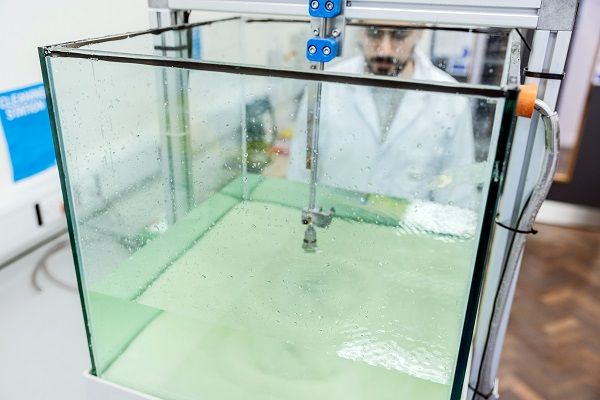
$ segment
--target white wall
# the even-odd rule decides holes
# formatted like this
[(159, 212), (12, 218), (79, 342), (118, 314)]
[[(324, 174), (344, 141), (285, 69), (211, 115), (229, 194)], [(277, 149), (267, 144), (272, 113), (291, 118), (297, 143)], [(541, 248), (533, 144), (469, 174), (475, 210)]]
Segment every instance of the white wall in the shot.
[[(51, 1), (29, 0), (0, 0), (0, 68), (0, 92), (42, 82), (37, 51), (38, 46), (115, 33), (149, 28), (147, 2), (143, 0), (105, 0), (101, 1), (81, 0), (55, 0)], [(12, 176), (4, 136), (0, 134), (0, 190), (5, 189), (12, 184)]]
[[(63, 42), (73, 40), (148, 28), (149, 24), (146, 0), (105, 0), (101, 1), (81, 0), (54, 0), (50, 1), (30, 0), (0, 0), (0, 92), (11, 90), (42, 82), (37, 50), (38, 46)], [(33, 204), (40, 203), (43, 212), (48, 209), (48, 221), (52, 221), (55, 227), (64, 222), (59, 211), (60, 189), (56, 168), (51, 168), (32, 177), (13, 183), (11, 166), (4, 135), (0, 126), (0, 262), (33, 244), (49, 234), (50, 227), (46, 226), (38, 227)]]
[(50, 1), (30, 0), (0, 0), (0, 52), (3, 56), (0, 65), (0, 92), (18, 87), (41, 82), (41, 76), (36, 48), (41, 45), (45, 45), (79, 39), (148, 28), (147, 2), (143, 0), (104, 0), (100, 1), (82, 0), (54, 0)]
[(576, 145), (583, 120), (596, 60), (596, 52), (600, 43), (600, 0), (582, 0), (578, 13), (574, 34), (567, 62), (565, 79), (562, 86), (558, 106), (558, 110), (561, 121), (561, 148), (572, 148)]

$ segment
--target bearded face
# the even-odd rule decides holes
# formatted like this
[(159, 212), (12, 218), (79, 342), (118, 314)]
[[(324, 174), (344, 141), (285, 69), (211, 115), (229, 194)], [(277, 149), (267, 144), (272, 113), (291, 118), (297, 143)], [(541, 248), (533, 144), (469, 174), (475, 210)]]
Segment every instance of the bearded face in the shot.
[(408, 62), (412, 60), (414, 48), (420, 38), (420, 32), (413, 30), (370, 27), (365, 32), (363, 40), (363, 48), (368, 68), (372, 74), (388, 76), (396, 76), (400, 74)]

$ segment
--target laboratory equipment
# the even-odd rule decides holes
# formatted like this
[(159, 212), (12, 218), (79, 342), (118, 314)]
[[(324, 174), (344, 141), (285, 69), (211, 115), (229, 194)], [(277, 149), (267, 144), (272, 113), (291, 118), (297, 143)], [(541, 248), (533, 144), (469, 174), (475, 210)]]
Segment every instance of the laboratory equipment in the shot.
[[(310, 15), (317, 20), (236, 16), (46, 47), (39, 50), (52, 109), (57, 149), (92, 357), (94, 383), (107, 382), (163, 399), (210, 398), (462, 398), (469, 380), (468, 359), (477, 356), (472, 343), (476, 317), (488, 322), (479, 298), (485, 284), (483, 301), (497, 299), (492, 328), (477, 332), (494, 333), (484, 347), (501, 345), (501, 331), (519, 253), (511, 252), (507, 269), (498, 267), (494, 252), (510, 247), (506, 234), (525, 233), (547, 188), (554, 160), (556, 117), (542, 102), (529, 101), (529, 116), (536, 103), (547, 124), (543, 174), (528, 171), (529, 160), (513, 161), (523, 139), (535, 145), (536, 129), (514, 127), (519, 89), (519, 36), (509, 29), (516, 21), (531, 29), (544, 20), (520, 9), (544, 9), (533, 3), (514, 7), (510, 16), (492, 11), (477, 21), (446, 14), (438, 24), (471, 24), (481, 28), (408, 27), (398, 21), (425, 20), (428, 10), (417, 16), (405, 10), (369, 8), (369, 2), (352, 2), (331, 16)], [(458, 84), (442, 73), (419, 79), (376, 76), (352, 67), (352, 52), (343, 40), (372, 26), (418, 32), (450, 30), (503, 37), (506, 49), (500, 82), (494, 85)], [(299, 3), (289, 2), (276, 9), (267, 3), (203, 2), (202, 8), (297, 15)], [(269, 154), (270, 142), (258, 128), (277, 129), (264, 122), (259, 104), (281, 130), (293, 129), (289, 154)], [(367, 99), (386, 96), (412, 108), (390, 119), (390, 129), (369, 122), (379, 109)], [(191, 4), (167, 3), (154, 14), (160, 22), (185, 23)], [(537, 184), (522, 219), (518, 212), (528, 176)], [(259, 167), (250, 159), (250, 140), (264, 143), (265, 161)], [(479, 160), (470, 154), (471, 135), (485, 138)], [(487, 119), (470, 118), (479, 103), (486, 103)], [(484, 352), (484, 369), (494, 370), (494, 352)], [(507, 271), (498, 291), (488, 289), (501, 270)], [(503, 220), (506, 210), (515, 211), (516, 224)], [(313, 4), (302, 3), (303, 17)], [(356, 123), (362, 113), (367, 129)], [(386, 22), (360, 20), (377, 16)], [(375, 131), (385, 134), (364, 140)], [(320, 51), (326, 58), (311, 58)]]

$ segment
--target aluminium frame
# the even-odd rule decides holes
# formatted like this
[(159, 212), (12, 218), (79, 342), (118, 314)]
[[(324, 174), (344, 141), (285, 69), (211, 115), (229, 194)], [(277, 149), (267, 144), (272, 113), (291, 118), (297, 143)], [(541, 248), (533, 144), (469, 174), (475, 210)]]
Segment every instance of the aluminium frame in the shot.
[[(510, 28), (534, 29), (533, 42), (527, 67), (529, 71), (558, 74), (562, 74), (564, 70), (579, 0), (481, 0), (474, 4), (467, 0), (347, 0), (345, 14), (346, 18), (412, 23), (430, 26), (446, 26)], [(496, 229), (490, 250), (487, 270), (480, 298), (476, 329), (473, 339), (470, 377), (468, 381), (468, 398), (481, 400), (492, 397), (498, 398), (496, 378), (505, 334), (519, 271), (518, 266), (514, 276), (509, 287), (508, 302), (503, 315), (494, 315), (494, 304), (497, 293), (501, 286), (504, 268), (510, 255), (511, 244), (516, 234), (505, 229)], [(533, 119), (518, 118), (502, 198), (498, 209), (499, 219), (509, 226), (516, 226), (520, 213), (533, 189), (542, 161), (544, 145), (544, 128), (535, 115)], [(169, 12), (176, 14), (192, 10), (295, 16), (306, 17), (306, 0), (149, 0), (150, 14)], [(554, 109), (557, 103), (561, 81), (527, 77), (524, 82), (538, 85), (538, 97)], [(496, 337), (496, 347), (488, 347), (488, 339), (491, 335)], [(497, 331), (488, 331), (494, 319)], [(484, 363), (488, 366), (484, 371), (481, 367)]]

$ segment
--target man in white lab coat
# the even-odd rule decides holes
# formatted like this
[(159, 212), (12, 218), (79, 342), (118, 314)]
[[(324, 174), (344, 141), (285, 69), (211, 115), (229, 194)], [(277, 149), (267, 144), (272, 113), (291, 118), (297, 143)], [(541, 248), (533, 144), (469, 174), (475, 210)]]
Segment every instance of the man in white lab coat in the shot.
[[(477, 202), (475, 186), (462, 170), (474, 164), (474, 142), (469, 101), (464, 96), (328, 83), (324, 83), (323, 88), (319, 145), (318, 182), (329, 186), (414, 200), (431, 201), (474, 209)], [(330, 70), (338, 72), (358, 74), (371, 73), (408, 79), (443, 82), (454, 82), (453, 78), (435, 66), (416, 46), (421, 35), (419, 31), (369, 28), (365, 32), (363, 42), (363, 55), (342, 61)], [(298, 124), (292, 146), (288, 178), (308, 182), (310, 172), (306, 168), (306, 95), (298, 113)]]

